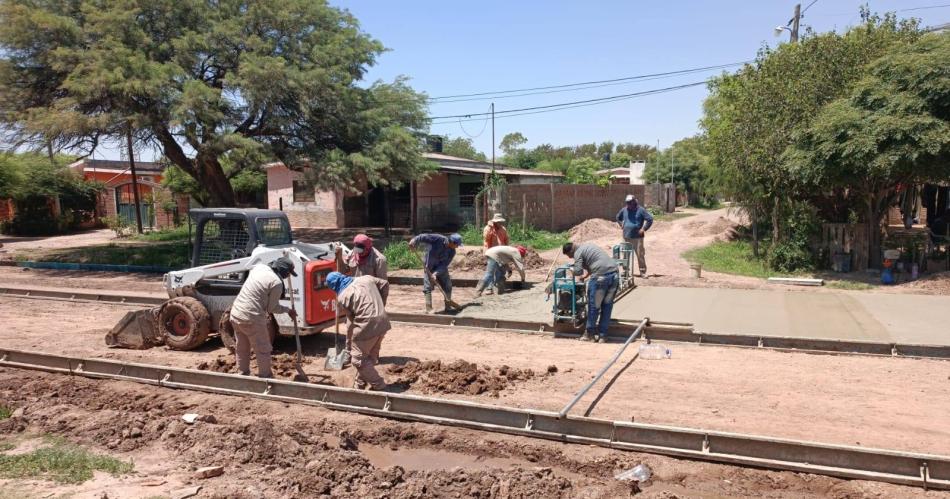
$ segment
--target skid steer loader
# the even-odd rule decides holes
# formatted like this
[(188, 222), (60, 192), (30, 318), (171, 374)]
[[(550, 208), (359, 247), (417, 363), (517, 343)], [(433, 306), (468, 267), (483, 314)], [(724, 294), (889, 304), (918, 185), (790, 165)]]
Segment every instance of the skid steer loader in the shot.
[[(333, 325), (336, 313), (334, 292), (324, 285), (327, 274), (338, 269), (339, 263), (350, 251), (340, 243), (307, 244), (293, 241), (289, 221), (282, 211), (253, 209), (211, 209), (190, 209), (196, 228), (190, 268), (166, 273), (162, 281), (170, 299), (153, 309), (129, 312), (106, 336), (107, 346), (144, 349), (163, 344), (174, 350), (191, 350), (202, 346), (212, 334), (218, 334), (227, 348), (233, 349), (235, 341), (229, 318), (229, 310), (251, 268), (287, 256), (295, 265), (296, 277), (290, 277), (293, 294), (285, 289), (280, 304), (290, 307), (289, 297), (293, 296), (295, 309), (303, 312), (297, 317), (304, 322), (299, 334), (313, 334)], [(270, 318), (270, 332), (272, 340), (280, 334), (292, 334), (292, 323), (286, 314)]]

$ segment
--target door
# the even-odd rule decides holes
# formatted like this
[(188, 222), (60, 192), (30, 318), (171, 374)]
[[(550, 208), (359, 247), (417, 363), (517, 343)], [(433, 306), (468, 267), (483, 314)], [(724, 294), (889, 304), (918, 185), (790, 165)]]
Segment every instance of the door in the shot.
[[(130, 225), (135, 226), (136, 224), (134, 196), (131, 183), (119, 186), (115, 188), (116, 205), (116, 212), (118, 217)], [(152, 190), (150, 186), (139, 184), (138, 186), (140, 203), (138, 208), (141, 214), (143, 228), (152, 228), (154, 225), (154, 212), (153, 205), (145, 201), (151, 198)]]

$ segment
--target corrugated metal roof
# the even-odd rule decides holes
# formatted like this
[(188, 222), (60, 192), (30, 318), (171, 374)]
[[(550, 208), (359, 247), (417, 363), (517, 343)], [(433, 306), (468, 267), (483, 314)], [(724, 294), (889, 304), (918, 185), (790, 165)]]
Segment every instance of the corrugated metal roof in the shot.
[[(491, 163), (476, 161), (438, 153), (424, 153), (423, 156), (428, 159), (438, 163), (441, 170), (449, 172), (476, 173), (490, 173), (492, 167)], [(501, 175), (516, 176), (546, 177), (559, 178), (564, 176), (559, 173), (547, 172), (535, 170), (525, 169), (510, 168), (504, 165), (495, 163), (495, 172)], [(284, 166), (282, 162), (277, 161), (263, 165), (265, 169), (282, 166)]]
[[(121, 173), (129, 170), (129, 161), (120, 160), (81, 159), (67, 166), (72, 169), (80, 169), (83, 171), (97, 171), (111, 173)], [(135, 161), (136, 174), (149, 173), (153, 174), (163, 172), (166, 166), (161, 163), (155, 162), (145, 162)]]

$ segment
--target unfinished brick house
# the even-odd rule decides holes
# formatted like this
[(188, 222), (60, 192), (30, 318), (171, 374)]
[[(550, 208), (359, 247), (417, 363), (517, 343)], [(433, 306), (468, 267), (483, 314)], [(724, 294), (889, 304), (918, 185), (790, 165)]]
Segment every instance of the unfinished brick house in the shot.
[[(438, 153), (426, 153), (424, 157), (438, 164), (438, 170), (423, 181), (413, 182), (397, 190), (366, 186), (365, 182), (358, 186), (359, 192), (319, 191), (309, 187), (302, 181), (302, 174), (291, 170), (279, 162), (266, 165), (268, 188), (268, 208), (285, 211), (293, 227), (314, 227), (336, 228), (379, 227), (385, 226), (387, 216), (392, 227), (420, 230), (454, 229), (475, 221), (476, 211), (483, 215), (486, 206), (476, 207), (476, 194), (481, 190), (492, 167), (490, 163), (474, 161)], [(561, 181), (562, 174), (530, 170), (516, 169), (496, 164), (495, 171), (506, 179), (509, 185), (551, 184)]]
[[(130, 224), (135, 224), (135, 206), (129, 161), (90, 159), (82, 159), (67, 166), (87, 180), (94, 180), (105, 184), (105, 189), (99, 193), (96, 210), (97, 218), (118, 216)], [(142, 216), (143, 228), (159, 229), (172, 227), (187, 217), (188, 196), (177, 196), (161, 185), (162, 175), (165, 165), (155, 162), (137, 162), (136, 166), (137, 182), (140, 202), (138, 208)]]

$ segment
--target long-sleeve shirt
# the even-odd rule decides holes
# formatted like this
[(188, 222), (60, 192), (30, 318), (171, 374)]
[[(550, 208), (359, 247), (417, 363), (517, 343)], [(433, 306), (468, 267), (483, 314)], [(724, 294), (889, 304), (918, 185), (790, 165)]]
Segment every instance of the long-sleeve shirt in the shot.
[(418, 234), (410, 241), (410, 245), (415, 246), (419, 244), (428, 244), (428, 249), (424, 256), (424, 266), (432, 273), (439, 273), (448, 272), (448, 266), (456, 254), (456, 250), (448, 247), (449, 239), (441, 234)]
[(525, 281), (525, 275), (523, 259), (517, 248), (510, 246), (495, 246), (485, 251), (485, 256), (503, 265), (513, 264), (520, 275), (522, 281)]
[(616, 221), (623, 225), (623, 237), (628, 239), (633, 238), (638, 238), (643, 237), (638, 233), (641, 229), (645, 232), (651, 227), (654, 220), (651, 214), (639, 204), (636, 209), (632, 210), (625, 206), (616, 214)]
[(489, 223), (483, 230), (483, 246), (487, 249), (497, 246), (505, 246), (509, 245), (509, 236), (505, 227), (500, 225)]
[(338, 301), (347, 316), (348, 322), (347, 336), (357, 341), (368, 340), (386, 333), (392, 328), (385, 309), (385, 304), (388, 297), (389, 285), (387, 281), (369, 276), (356, 277), (338, 296)]
[(230, 316), (232, 320), (241, 323), (253, 323), (266, 324), (269, 314), (287, 313), (290, 309), (278, 303), (284, 290), (283, 282), (267, 264), (258, 264), (251, 269), (238, 295), (232, 304)]
[(617, 263), (604, 250), (593, 244), (581, 244), (575, 248), (574, 257), (574, 273), (578, 275), (585, 270), (590, 273), (592, 277), (600, 276), (617, 271)]
[(352, 253), (347, 263), (352, 270), (352, 276), (357, 277), (367, 275), (379, 278), (384, 280), (388, 279), (388, 264), (384, 255), (375, 248), (371, 248), (371, 253), (361, 264), (355, 254)]

